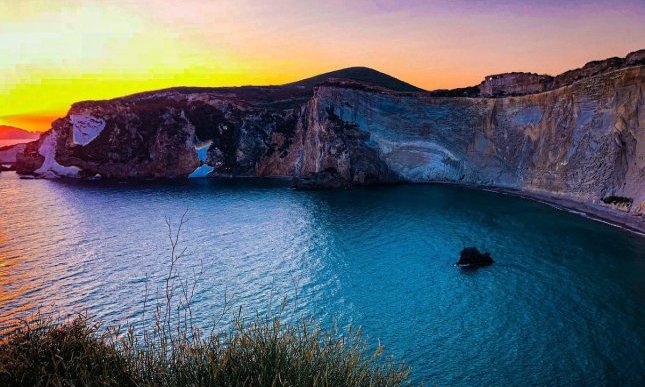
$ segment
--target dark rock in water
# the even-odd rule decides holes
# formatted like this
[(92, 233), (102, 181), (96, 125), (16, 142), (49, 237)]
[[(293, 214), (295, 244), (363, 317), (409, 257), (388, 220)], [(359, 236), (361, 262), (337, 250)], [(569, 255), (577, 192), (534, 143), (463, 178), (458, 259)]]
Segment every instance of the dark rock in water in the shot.
[(482, 253), (475, 247), (467, 247), (462, 250), (460, 254), (460, 259), (455, 265), (459, 267), (473, 268), (486, 266), (491, 265), (494, 261), (488, 252)]

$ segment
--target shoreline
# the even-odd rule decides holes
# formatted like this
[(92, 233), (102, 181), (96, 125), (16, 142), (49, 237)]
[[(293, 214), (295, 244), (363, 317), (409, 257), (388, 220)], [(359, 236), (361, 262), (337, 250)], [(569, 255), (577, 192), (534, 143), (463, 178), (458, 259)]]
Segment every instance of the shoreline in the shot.
[(524, 191), (498, 187), (476, 186), (467, 186), (469, 187), (482, 190), (516, 197), (541, 203), (552, 207), (559, 210), (579, 215), (588, 219), (599, 222), (631, 232), (640, 236), (645, 237), (645, 219), (605, 207), (590, 204), (582, 203), (569, 199), (536, 192)]
[[(578, 202), (567, 198), (551, 195), (544, 193), (492, 186), (479, 185), (445, 181), (430, 181), (428, 182), (399, 182), (392, 184), (376, 184), (381, 186), (404, 184), (442, 184), (497, 193), (516, 197), (541, 203), (562, 211), (576, 214), (585, 218), (619, 228), (640, 236), (645, 238), (645, 217), (640, 217), (632, 215), (604, 206)], [(248, 176), (238, 176), (234, 177), (224, 177), (223, 180), (249, 180), (262, 179), (271, 180), (287, 184), (287, 183), (294, 178), (286, 176), (268, 176), (264, 177)], [(206, 178), (207, 179), (222, 179), (222, 177)], [(134, 179), (131, 181), (136, 181), (139, 179)], [(16, 173), (19, 177), (22, 175)]]

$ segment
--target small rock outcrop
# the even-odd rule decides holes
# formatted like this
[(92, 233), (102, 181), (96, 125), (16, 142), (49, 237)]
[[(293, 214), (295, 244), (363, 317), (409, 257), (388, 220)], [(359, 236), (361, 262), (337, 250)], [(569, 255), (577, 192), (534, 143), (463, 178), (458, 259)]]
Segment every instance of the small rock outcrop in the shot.
[(621, 69), (645, 64), (645, 50), (639, 50), (628, 54), (624, 59), (616, 57), (589, 62), (581, 68), (570, 70), (556, 76), (524, 72), (512, 72), (486, 76), (484, 80), (478, 87), (478, 94), (473, 94), (471, 88), (456, 89), (434, 96), (447, 96), (456, 97), (465, 91), (469, 91), (471, 97), (494, 97), (519, 96), (540, 93), (568, 86), (579, 80), (607, 73)]
[(484, 81), (479, 86), (479, 92), (482, 97), (495, 97), (521, 95), (540, 93), (546, 91), (554, 78), (547, 75), (540, 75), (535, 73), (513, 72), (486, 76)]
[(476, 268), (481, 267), (488, 266), (494, 263), (494, 261), (488, 252), (482, 253), (475, 247), (467, 247), (462, 250), (460, 254), (460, 258), (456, 265), (456, 266), (466, 268)]
[(21, 143), (19, 144), (12, 145), (0, 147), (0, 164), (15, 164), (16, 162), (17, 155), (23, 153), (27, 144)]

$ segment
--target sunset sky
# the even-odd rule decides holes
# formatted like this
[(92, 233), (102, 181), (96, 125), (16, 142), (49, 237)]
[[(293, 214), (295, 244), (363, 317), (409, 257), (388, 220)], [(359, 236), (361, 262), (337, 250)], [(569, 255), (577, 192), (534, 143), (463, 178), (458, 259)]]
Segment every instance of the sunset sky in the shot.
[(627, 54), (645, 46), (645, 1), (442, 1), (346, 0), (307, 1), (301, 0), (176, 0), (0, 0), (0, 124), (17, 126), (30, 130), (46, 130), (53, 119), (64, 115), (70, 104), (78, 100), (110, 98), (139, 91), (179, 85), (210, 86), (283, 83), (344, 67), (361, 65), (375, 68), (426, 89), (451, 88), (477, 84), (487, 74), (511, 71), (528, 71), (554, 74), (583, 65), (586, 61)]

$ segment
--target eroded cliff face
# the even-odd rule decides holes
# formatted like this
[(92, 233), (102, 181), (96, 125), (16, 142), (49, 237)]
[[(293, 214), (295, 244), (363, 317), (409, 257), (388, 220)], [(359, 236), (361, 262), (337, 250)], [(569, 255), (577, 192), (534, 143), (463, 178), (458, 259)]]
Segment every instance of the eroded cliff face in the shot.
[(19, 161), (20, 171), (46, 177), (64, 176), (69, 177), (145, 178), (205, 177), (210, 175), (233, 176), (252, 176), (276, 173), (293, 174), (293, 164), (276, 162), (264, 173), (255, 169), (259, 158), (269, 158), (274, 151), (283, 155), (291, 143), (298, 116), (293, 109), (276, 109), (258, 108), (233, 94), (207, 92), (185, 93), (177, 91), (164, 91), (106, 101), (93, 101), (74, 104), (67, 116), (54, 122), (51, 130), (43, 135), (39, 141), (29, 145)]
[(295, 85), (288, 93), (279, 88), (184, 90), (154, 92), (107, 101), (78, 103), (37, 142), (30, 143), (18, 158), (18, 171), (49, 177), (59, 176), (125, 178), (233, 176), (280, 176), (294, 178), (300, 187), (335, 187), (377, 183), (447, 181), (555, 194), (580, 202), (593, 203), (605, 199), (634, 214), (645, 209), (645, 118), (643, 102), (645, 66), (639, 65), (581, 79), (561, 88), (537, 94), (499, 98), (436, 97), (424, 92), (397, 92), (348, 80), (327, 80), (307, 95)]
[[(639, 66), (581, 80), (569, 86), (539, 94), (495, 99), (475, 98), (434, 98), (417, 94), (407, 95), (375, 90), (371, 91), (331, 85), (318, 88), (315, 98), (317, 105), (330, 110), (344, 123), (364, 134), (366, 144), (398, 179), (411, 182), (448, 181), (558, 194), (577, 201), (596, 202), (611, 196), (634, 200), (629, 209), (634, 213), (645, 198), (645, 110), (643, 99), (643, 83), (645, 67)], [(309, 129), (315, 132), (328, 126), (326, 114), (317, 114)]]

